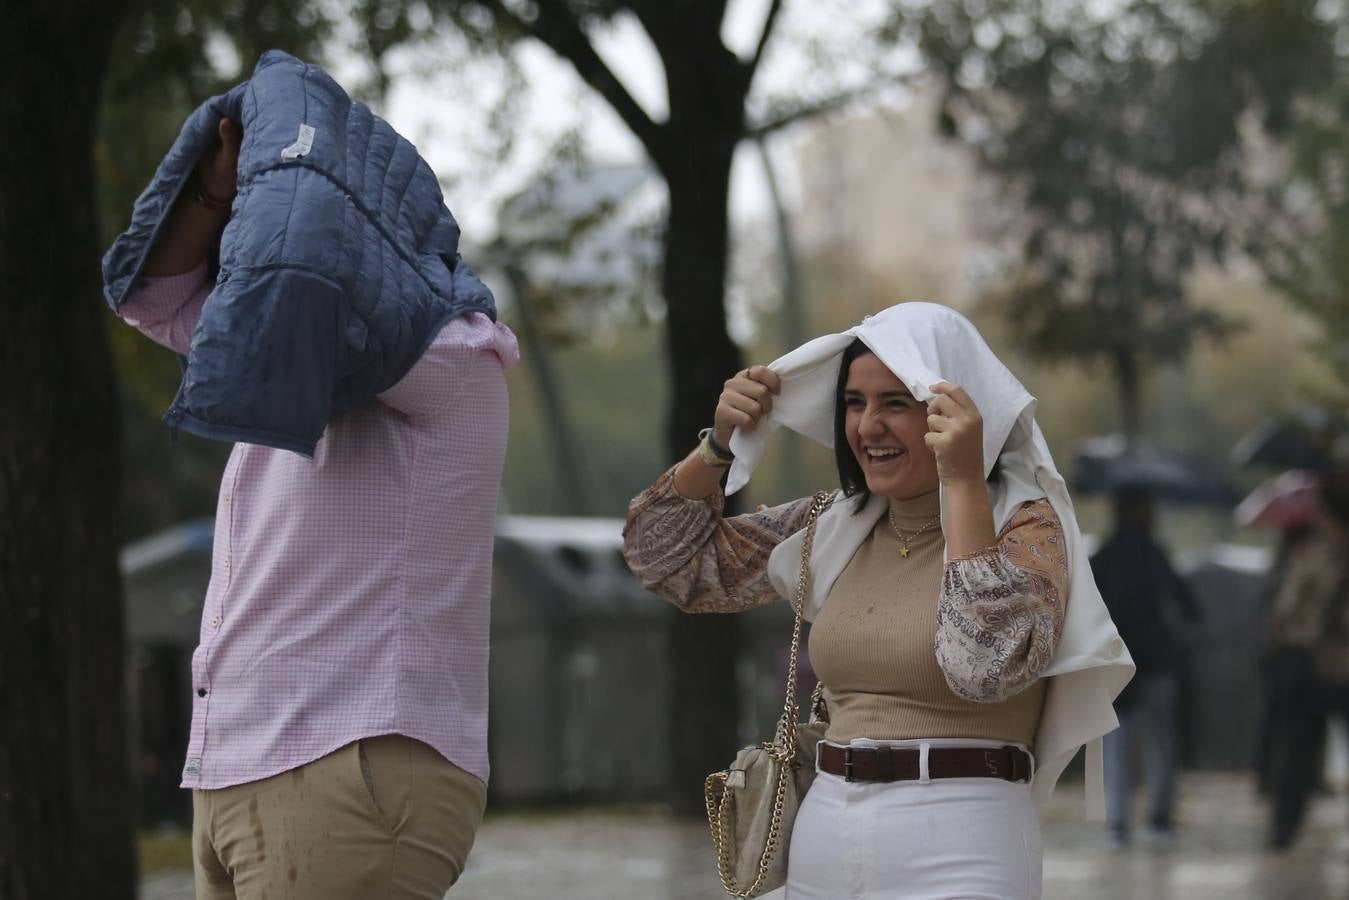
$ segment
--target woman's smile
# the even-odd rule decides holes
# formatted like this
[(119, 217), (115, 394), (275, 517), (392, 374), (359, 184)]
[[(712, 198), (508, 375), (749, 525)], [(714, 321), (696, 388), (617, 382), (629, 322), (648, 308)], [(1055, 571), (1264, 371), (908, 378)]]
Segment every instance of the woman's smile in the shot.
[(901, 447), (888, 447), (863, 445), (864, 467), (881, 471), (894, 467), (903, 462), (907, 461), (907, 451)]

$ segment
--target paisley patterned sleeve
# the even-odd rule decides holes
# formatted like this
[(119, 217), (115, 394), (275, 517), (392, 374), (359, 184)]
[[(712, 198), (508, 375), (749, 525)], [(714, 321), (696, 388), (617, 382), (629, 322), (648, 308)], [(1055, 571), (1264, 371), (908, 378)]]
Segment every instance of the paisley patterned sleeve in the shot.
[(804, 526), (812, 501), (810, 497), (743, 515), (723, 519), (724, 495), (719, 491), (705, 499), (687, 499), (675, 492), (672, 467), (630, 503), (624, 531), (624, 557), (640, 584), (685, 612), (739, 612), (779, 599), (766, 574), (769, 555), (780, 542)]
[(1061, 524), (1047, 500), (1024, 504), (1000, 534), (996, 545), (946, 563), (940, 595), (935, 653), (949, 686), (957, 695), (976, 702), (998, 702), (1008, 699), (1031, 685), (1048, 666), (1063, 629), (1069, 584), (1067, 553)]

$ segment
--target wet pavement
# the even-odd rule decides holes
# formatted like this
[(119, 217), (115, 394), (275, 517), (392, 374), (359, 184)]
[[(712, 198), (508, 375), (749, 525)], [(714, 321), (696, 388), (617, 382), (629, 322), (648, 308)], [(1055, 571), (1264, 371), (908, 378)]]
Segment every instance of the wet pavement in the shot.
[[(1108, 845), (1103, 825), (1081, 821), (1080, 794), (1062, 790), (1045, 819), (1044, 900), (1308, 900), (1349, 896), (1349, 802), (1341, 795), (1319, 798), (1303, 836), (1293, 851), (1276, 855), (1264, 851), (1264, 811), (1246, 777), (1191, 773), (1182, 783), (1179, 832), (1174, 841), (1157, 841), (1140, 832), (1129, 847), (1115, 850)], [(706, 827), (699, 822), (675, 820), (657, 809), (637, 807), (576, 810), (543, 813), (489, 812), (463, 878), (448, 897), (459, 900), (720, 900)], [(143, 882), (140, 900), (192, 900), (190, 873), (166, 873)]]

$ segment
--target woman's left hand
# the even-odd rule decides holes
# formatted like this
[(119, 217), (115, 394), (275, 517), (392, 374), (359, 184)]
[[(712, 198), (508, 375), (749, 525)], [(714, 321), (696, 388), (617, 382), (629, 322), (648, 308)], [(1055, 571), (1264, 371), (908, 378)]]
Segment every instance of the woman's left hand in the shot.
[(939, 479), (944, 483), (964, 481), (984, 481), (982, 418), (976, 405), (963, 388), (943, 382), (931, 387), (936, 396), (928, 402), (928, 432), (925, 437), (926, 444), (935, 454)]

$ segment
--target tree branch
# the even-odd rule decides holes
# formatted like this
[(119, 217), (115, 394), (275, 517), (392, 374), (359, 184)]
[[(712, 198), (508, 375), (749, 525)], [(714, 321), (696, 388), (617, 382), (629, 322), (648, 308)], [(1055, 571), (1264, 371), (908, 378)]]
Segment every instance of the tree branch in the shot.
[(745, 135), (746, 139), (757, 140), (796, 123), (828, 113), (847, 106), (854, 102), (874, 95), (884, 88), (899, 84), (906, 80), (906, 76), (893, 76), (854, 89), (846, 90), (832, 96), (777, 113), (762, 122), (750, 124)]
[(649, 116), (595, 50), (578, 20), (564, 2), (557, 0), (536, 0), (537, 17), (531, 21), (522, 18), (507, 7), (503, 0), (480, 0), (485, 7), (515, 28), (541, 42), (559, 56), (571, 63), (577, 74), (609, 104), (643, 145), (650, 156), (659, 164), (664, 151), (664, 129)]
[(747, 65), (749, 80), (752, 80), (757, 71), (783, 5), (782, 0), (773, 0), (766, 15), (761, 34), (754, 53)]

